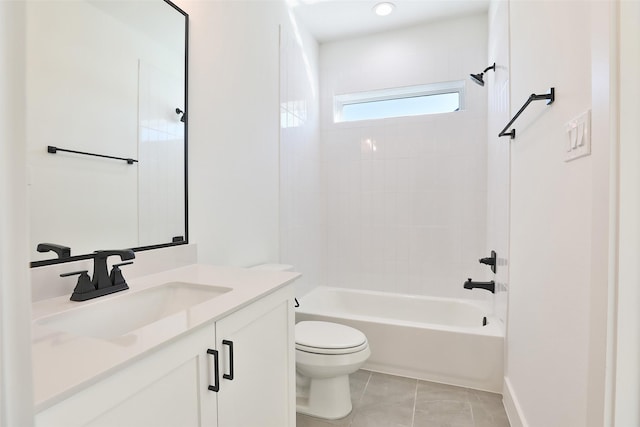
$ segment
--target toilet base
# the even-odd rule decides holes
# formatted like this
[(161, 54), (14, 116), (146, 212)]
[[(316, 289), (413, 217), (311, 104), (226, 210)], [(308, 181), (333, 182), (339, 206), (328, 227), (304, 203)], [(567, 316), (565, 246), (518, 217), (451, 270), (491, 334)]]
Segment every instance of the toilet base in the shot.
[(346, 417), (352, 410), (349, 381), (348, 375), (341, 375), (337, 377), (322, 379), (311, 379), (308, 383), (308, 389), (299, 391), (297, 398), (296, 411), (301, 414), (310, 415), (319, 418), (334, 420)]

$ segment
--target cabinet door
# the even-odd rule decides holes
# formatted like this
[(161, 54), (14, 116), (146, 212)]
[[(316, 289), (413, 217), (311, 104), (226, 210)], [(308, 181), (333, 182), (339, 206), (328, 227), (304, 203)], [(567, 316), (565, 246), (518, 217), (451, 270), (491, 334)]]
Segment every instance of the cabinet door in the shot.
[(145, 427), (202, 427), (217, 427), (217, 408), (216, 393), (209, 391), (211, 357), (207, 353), (207, 349), (215, 342), (215, 331), (213, 325), (201, 329), (137, 361), (79, 392), (56, 405), (36, 414), (36, 426)]
[(289, 299), (284, 300), (281, 296), (274, 299), (267, 297), (221, 320), (216, 323), (216, 341), (220, 356), (221, 381), (218, 396), (218, 422), (220, 427), (278, 427), (295, 426), (295, 357), (293, 339), (293, 305)]

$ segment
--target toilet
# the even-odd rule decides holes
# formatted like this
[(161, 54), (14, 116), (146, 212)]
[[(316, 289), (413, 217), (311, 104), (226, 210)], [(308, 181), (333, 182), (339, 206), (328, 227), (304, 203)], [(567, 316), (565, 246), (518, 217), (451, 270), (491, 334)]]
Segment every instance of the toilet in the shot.
[(326, 419), (336, 419), (346, 417), (352, 410), (349, 381), (349, 375), (361, 368), (371, 354), (366, 337), (361, 331), (341, 324), (319, 321), (303, 321), (295, 324), (296, 390), (297, 402), (296, 409), (298, 413)]
[[(318, 321), (301, 321), (295, 325), (296, 392), (296, 412), (324, 419), (338, 419), (347, 416), (352, 409), (349, 380), (349, 375), (355, 372), (362, 367), (371, 354), (366, 337), (361, 331), (348, 326), (330, 322)], [(252, 267), (252, 269), (279, 271), (293, 271), (293, 266), (281, 264), (263, 264)]]

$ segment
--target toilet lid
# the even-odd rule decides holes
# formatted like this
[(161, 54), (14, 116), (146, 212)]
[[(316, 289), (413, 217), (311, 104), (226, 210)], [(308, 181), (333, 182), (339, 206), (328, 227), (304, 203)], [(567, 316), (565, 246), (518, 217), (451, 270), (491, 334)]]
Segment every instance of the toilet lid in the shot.
[(359, 330), (343, 325), (334, 323), (318, 321), (303, 321), (295, 324), (295, 334), (296, 348), (303, 351), (327, 354), (330, 353), (348, 353), (360, 350), (367, 346), (367, 341), (365, 335)]

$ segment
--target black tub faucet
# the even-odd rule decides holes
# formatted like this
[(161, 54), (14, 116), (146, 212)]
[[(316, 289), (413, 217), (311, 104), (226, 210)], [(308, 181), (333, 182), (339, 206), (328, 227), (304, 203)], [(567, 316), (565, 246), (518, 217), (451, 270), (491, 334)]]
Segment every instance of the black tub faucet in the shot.
[(467, 278), (469, 279), (464, 283), (464, 288), (467, 289), (471, 289), (478, 288), (487, 290), (491, 292), (491, 293), (495, 293), (495, 281), (483, 282), (474, 282), (471, 278)]

